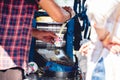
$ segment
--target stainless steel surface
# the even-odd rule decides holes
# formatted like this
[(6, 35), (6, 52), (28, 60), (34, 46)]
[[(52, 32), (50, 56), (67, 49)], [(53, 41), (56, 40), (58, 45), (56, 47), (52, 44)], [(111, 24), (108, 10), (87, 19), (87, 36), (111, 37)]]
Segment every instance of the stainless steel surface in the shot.
[(64, 48), (65, 50), (65, 45), (66, 41), (64, 39), (64, 35), (66, 32), (67, 27), (64, 26), (63, 28), (63, 25), (59, 23), (55, 23), (54, 21), (54, 23), (48, 22), (49, 23), (42, 22), (38, 22), (37, 24), (37, 28), (41, 30), (45, 30), (52, 31), (56, 33), (57, 36), (61, 30), (61, 26), (62, 28), (62, 30), (60, 38), (62, 40), (58, 43), (61, 45), (58, 46), (43, 42), (39, 40), (36, 40), (36, 50), (38, 53), (39, 54), (43, 56), (46, 60), (51, 61), (55, 61), (59, 63), (69, 64), (68, 63), (71, 65), (74, 64), (69, 58), (66, 54)]
[(31, 74), (27, 76), (26, 79), (23, 80), (82, 80), (80, 77), (80, 75), (76, 76), (73, 78), (65, 78), (53, 77), (42, 77), (36, 74)]

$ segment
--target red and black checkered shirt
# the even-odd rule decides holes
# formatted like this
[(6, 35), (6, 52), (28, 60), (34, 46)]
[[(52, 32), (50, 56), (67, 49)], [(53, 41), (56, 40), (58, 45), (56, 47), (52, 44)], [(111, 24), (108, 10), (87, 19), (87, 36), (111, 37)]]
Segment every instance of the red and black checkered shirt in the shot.
[(5, 69), (17, 66), (25, 68), (28, 60), (29, 46), (30, 48), (31, 38), (32, 21), (32, 17), (33, 18), (36, 5), (35, 1), (33, 0), (0, 0), (0, 46), (5, 50), (4, 52), (0, 51), (0, 70), (3, 69)]

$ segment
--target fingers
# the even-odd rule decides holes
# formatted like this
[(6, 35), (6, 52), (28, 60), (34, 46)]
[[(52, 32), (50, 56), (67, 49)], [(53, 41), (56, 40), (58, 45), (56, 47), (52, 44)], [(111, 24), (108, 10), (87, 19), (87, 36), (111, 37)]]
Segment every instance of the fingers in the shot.
[(59, 37), (55, 34), (56, 33), (50, 32), (47, 40), (50, 41), (48, 42), (54, 44), (56, 39)]
[(88, 53), (88, 49), (90, 48), (87, 47), (85, 47), (80, 50), (82, 56), (84, 56)]
[(53, 32), (49, 32), (49, 36), (55, 39), (59, 37)]
[(74, 11), (71, 7), (66, 6), (62, 8), (64, 9), (70, 13), (71, 13), (71, 18), (75, 16), (75, 12)]
[(43, 41), (49, 43), (54, 44), (55, 41), (54, 38), (46, 36), (44, 36), (42, 40)]
[(119, 44), (120, 46), (120, 39), (114, 36), (113, 37), (110, 42), (114, 44)]
[(110, 52), (114, 53), (115, 54), (119, 54), (120, 52), (120, 45), (115, 45), (110, 48)]
[(57, 38), (58, 37), (54, 32), (50, 31), (44, 31), (44, 34), (43, 35), (48, 37)]
[(79, 51), (83, 57), (84, 56), (87, 54), (91, 44), (91, 42), (86, 42), (88, 43), (83, 44), (79, 50)]
[(56, 38), (58, 37), (54, 32), (48, 31), (40, 31), (40, 35), (39, 33), (38, 37), (39, 35), (38, 39), (48, 43), (52, 43), (53, 44), (54, 43)]
[(120, 39), (118, 37), (114, 36), (113, 37), (108, 40), (109, 41), (103, 42), (104, 47), (105, 47), (111, 52), (115, 54), (116, 54), (120, 53)]

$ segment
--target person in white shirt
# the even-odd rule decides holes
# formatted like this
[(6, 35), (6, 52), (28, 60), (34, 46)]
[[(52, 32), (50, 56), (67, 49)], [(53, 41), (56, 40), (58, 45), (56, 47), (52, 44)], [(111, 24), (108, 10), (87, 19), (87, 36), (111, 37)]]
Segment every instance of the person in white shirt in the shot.
[(87, 43), (82, 45), (79, 51), (84, 55), (87, 56), (87, 71), (86, 80), (93, 80), (91, 79), (93, 71), (96, 65), (96, 64), (101, 57), (103, 57), (104, 61), (105, 71), (105, 80), (119, 80), (120, 78), (119, 73), (120, 75), (120, 54), (120, 38), (119, 34), (120, 30), (120, 0), (88, 0), (86, 1), (87, 13), (91, 26), (91, 30), (90, 41)]

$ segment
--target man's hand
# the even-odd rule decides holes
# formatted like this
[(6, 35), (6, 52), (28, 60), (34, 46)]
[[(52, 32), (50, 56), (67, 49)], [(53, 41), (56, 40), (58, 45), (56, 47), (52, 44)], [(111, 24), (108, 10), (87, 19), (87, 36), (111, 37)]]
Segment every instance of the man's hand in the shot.
[(88, 54), (88, 50), (89, 50), (91, 44), (92, 44), (90, 40), (89, 42), (87, 42), (82, 45), (81, 46), (79, 50), (79, 51), (81, 54), (83, 56)]
[(115, 53), (115, 54), (120, 53), (120, 39), (118, 37), (114, 36), (111, 38), (110, 39), (110, 35), (108, 35), (102, 42), (104, 47), (108, 49), (110, 52)]
[(32, 32), (32, 36), (38, 39), (39, 40), (41, 40), (48, 43), (52, 43), (53, 44), (54, 43), (56, 38), (57, 38), (57, 36), (54, 32), (48, 31), (44, 31), (40, 30), (42, 31), (35, 29), (33, 29)]
[(71, 7), (67, 6), (63, 7), (62, 8), (68, 12), (69, 12), (70, 16), (70, 18), (74, 17), (75, 16), (75, 12), (74, 11)]

